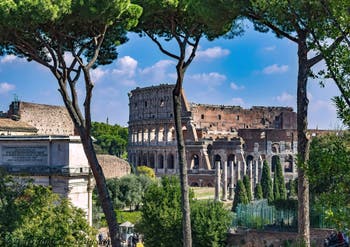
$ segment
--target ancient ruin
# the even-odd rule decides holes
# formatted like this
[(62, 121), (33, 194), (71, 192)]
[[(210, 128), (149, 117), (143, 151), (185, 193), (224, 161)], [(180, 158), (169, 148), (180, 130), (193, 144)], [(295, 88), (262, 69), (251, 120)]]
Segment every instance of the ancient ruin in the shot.
[[(295, 160), (297, 149), (296, 120), (296, 114), (291, 107), (271, 107), (255, 106), (249, 109), (244, 109), (239, 106), (231, 106), (188, 103), (184, 93), (182, 93), (182, 128), (185, 139), (188, 169), (188, 178), (191, 186), (213, 186), (217, 188), (216, 195), (217, 199), (222, 188), (222, 199), (232, 198), (235, 184), (245, 175), (249, 175), (252, 190), (261, 177), (263, 160), (268, 160), (273, 174), (278, 156), (282, 163), (285, 180), (294, 179), (297, 175)], [(156, 175), (178, 174), (177, 162), (178, 158), (173, 113), (172, 92), (174, 85), (162, 84), (160, 85), (134, 89), (129, 94), (129, 141), (128, 152), (129, 162), (135, 166), (146, 165), (155, 169)]]
[[(8, 112), (0, 112), (0, 167), (6, 170), (11, 174), (19, 178), (23, 177), (33, 179), (33, 183), (51, 187), (53, 192), (57, 193), (63, 197), (69, 198), (74, 206), (81, 208), (85, 211), (88, 221), (92, 224), (92, 190), (95, 184), (87, 159), (84, 152), (80, 137), (76, 135), (75, 128), (65, 107), (30, 103), (16, 100), (11, 103)], [(105, 155), (98, 155), (98, 159), (107, 178), (120, 177), (130, 173), (130, 167), (128, 163), (115, 156)]]

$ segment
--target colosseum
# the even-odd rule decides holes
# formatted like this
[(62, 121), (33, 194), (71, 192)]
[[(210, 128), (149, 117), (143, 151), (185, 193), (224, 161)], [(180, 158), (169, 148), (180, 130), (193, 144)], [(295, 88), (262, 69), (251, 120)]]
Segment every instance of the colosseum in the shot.
[[(212, 186), (220, 184), (223, 190), (223, 198), (227, 197), (226, 190), (229, 189), (229, 194), (231, 198), (236, 182), (245, 175), (250, 177), (252, 190), (260, 180), (263, 161), (267, 160), (273, 174), (278, 156), (281, 160), (286, 181), (297, 177), (295, 159), (297, 150), (296, 119), (296, 114), (291, 107), (274, 107), (254, 106), (248, 110), (238, 106), (212, 105), (191, 103), (187, 102), (186, 95), (182, 92), (182, 129), (184, 134), (188, 169), (188, 178), (190, 186)], [(134, 89), (129, 94), (129, 141), (128, 152), (129, 162), (135, 166), (145, 165), (154, 168), (157, 176), (172, 174), (177, 174), (179, 170), (177, 164), (178, 157), (173, 113), (172, 92), (174, 85), (162, 84), (160, 85)]]

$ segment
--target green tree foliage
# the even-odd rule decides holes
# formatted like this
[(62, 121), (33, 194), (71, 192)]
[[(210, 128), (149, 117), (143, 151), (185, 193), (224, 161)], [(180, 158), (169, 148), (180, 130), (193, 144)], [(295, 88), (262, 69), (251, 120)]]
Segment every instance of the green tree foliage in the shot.
[(127, 154), (128, 132), (128, 127), (122, 127), (118, 125), (111, 125), (104, 123), (92, 122), (91, 134), (97, 141), (93, 144), (97, 144), (101, 148), (99, 153), (106, 154), (115, 155), (119, 157), (126, 158)]
[(196, 200), (191, 205), (191, 217), (193, 232), (193, 246), (209, 247), (220, 246), (226, 246), (225, 241), (227, 238), (227, 233), (232, 221), (232, 217), (230, 214), (230, 212), (223, 207), (223, 203), (216, 201), (206, 201)]
[(285, 200), (287, 197), (286, 184), (285, 186), (284, 178), (282, 170), (282, 168), (279, 156), (277, 156), (276, 165), (274, 175), (273, 186), (274, 200), (278, 200), (280, 199)]
[[(188, 191), (187, 165), (186, 158), (185, 143), (182, 130), (182, 122), (181, 117), (182, 109), (182, 89), (185, 73), (192, 62), (194, 58), (201, 38), (205, 37), (212, 40), (225, 34), (230, 31), (235, 29), (235, 24), (234, 20), (238, 14), (238, 9), (236, 5), (236, 1), (231, 0), (221, 1), (219, 3), (215, 0), (204, 1), (198, 0), (184, 0), (174, 1), (162, 0), (156, 1), (152, 0), (146, 1), (136, 0), (135, 3), (143, 7), (144, 10), (141, 17), (136, 31), (149, 37), (158, 47), (162, 53), (177, 61), (176, 68), (177, 79), (175, 87), (173, 91), (173, 106), (177, 145), (178, 149), (178, 156), (180, 175), (180, 181), (182, 189), (182, 205), (184, 237), (183, 246), (188, 247), (192, 246), (190, 210)], [(163, 41), (174, 41), (178, 49), (167, 48)]]
[(261, 185), (263, 194), (263, 198), (267, 199), (269, 201), (267, 202), (272, 202), (274, 198), (273, 197), (273, 187), (270, 172), (270, 167), (266, 160), (264, 160), (263, 165), (262, 175), (261, 180)]
[[(91, 78), (90, 70), (100, 65), (108, 64), (117, 58), (117, 46), (127, 41), (126, 34), (129, 29), (136, 25), (143, 9), (127, 0), (107, 0), (91, 1), (69, 0), (54, 0), (36, 1), (22, 0), (12, 1), (1, 1), (0, 8), (0, 55), (11, 54), (36, 62), (49, 70), (57, 81), (60, 94), (74, 124), (76, 130), (80, 135), (84, 149), (95, 179), (102, 203), (103, 210), (106, 216), (113, 246), (120, 245), (117, 237), (118, 227), (114, 210), (108, 194), (102, 169), (99, 165), (93, 146), (91, 135), (91, 103), (94, 84)], [(81, 74), (84, 79), (79, 81)], [(81, 104), (84, 110), (79, 109)], [(78, 85), (82, 81), (83, 86)], [(78, 94), (78, 88), (82, 94)]]
[(4, 174), (1, 174), (0, 179), (0, 246), (7, 246), (77, 246), (92, 246), (96, 244), (95, 239), (95, 232), (89, 225), (85, 217), (85, 212), (72, 206), (69, 201), (60, 197), (52, 192), (50, 188), (31, 184), (27, 182), (23, 183)]
[(138, 174), (140, 174), (141, 176), (141, 174), (146, 176), (152, 179), (155, 179), (156, 178), (155, 174), (154, 169), (151, 168), (146, 166), (138, 166), (137, 169)]
[[(163, 177), (160, 183), (151, 185), (145, 194), (141, 210), (142, 214), (142, 218), (140, 222), (137, 226), (138, 231), (144, 233), (145, 246), (156, 247), (160, 246), (163, 247), (182, 246), (182, 230), (181, 223), (182, 219), (181, 208), (181, 189), (179, 179), (175, 177)], [(189, 194), (191, 202), (191, 216), (193, 235), (193, 246), (222, 246), (226, 238), (226, 234), (229, 227), (231, 219), (229, 211), (225, 210), (222, 203), (214, 201), (193, 201), (194, 195), (192, 189)]]
[(350, 134), (347, 132), (337, 135), (329, 135), (313, 138), (310, 149), (310, 154), (309, 167), (307, 174), (310, 180), (310, 189), (312, 201), (317, 205), (323, 208), (326, 212), (329, 220), (337, 225), (339, 229), (350, 228), (350, 189), (349, 185), (350, 181), (350, 148)]
[(137, 227), (144, 235), (144, 241), (146, 246), (155, 247), (177, 247), (182, 245), (182, 230), (181, 223), (182, 219), (181, 206), (181, 192), (179, 180), (174, 177), (164, 177), (159, 184), (152, 184), (148, 189), (144, 196), (143, 205), (141, 209), (142, 215), (141, 221)]
[(244, 185), (242, 181), (243, 180), (238, 180), (237, 183), (235, 190), (235, 193), (232, 207), (232, 211), (235, 211), (239, 203), (240, 204), (247, 204), (249, 203), (246, 190)]
[(115, 208), (122, 209), (128, 206), (131, 210), (135, 209), (138, 210), (139, 207), (145, 192), (147, 189), (154, 181), (150, 178), (144, 175), (135, 175), (133, 174), (119, 178), (107, 179), (107, 186), (109, 191)]
[(263, 199), (263, 195), (262, 188), (260, 183), (257, 183), (254, 190), (254, 196), (256, 200), (260, 200)]
[(297, 196), (297, 179), (291, 180), (293, 179), (289, 180), (286, 184), (287, 194), (287, 198), (289, 199), (293, 198)]
[(248, 200), (248, 202), (251, 202), (252, 201), (252, 197), (251, 186), (250, 180), (248, 175), (244, 175), (243, 178), (243, 182), (246, 192)]

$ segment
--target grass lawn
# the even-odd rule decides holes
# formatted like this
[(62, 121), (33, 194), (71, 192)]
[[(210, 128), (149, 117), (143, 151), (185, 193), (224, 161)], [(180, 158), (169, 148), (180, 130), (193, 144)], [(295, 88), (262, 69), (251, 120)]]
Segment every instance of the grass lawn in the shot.
[(215, 188), (213, 187), (191, 187), (191, 188), (194, 192), (196, 200), (197, 199), (214, 199), (215, 193)]

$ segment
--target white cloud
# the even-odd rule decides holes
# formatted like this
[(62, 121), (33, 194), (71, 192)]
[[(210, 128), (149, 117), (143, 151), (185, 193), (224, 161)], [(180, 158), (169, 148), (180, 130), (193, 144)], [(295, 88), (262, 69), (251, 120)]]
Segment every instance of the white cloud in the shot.
[(280, 104), (291, 105), (295, 105), (296, 101), (295, 96), (290, 94), (286, 92), (284, 92), (280, 95), (275, 97), (276, 101), (280, 103)]
[(96, 69), (91, 70), (91, 74), (92, 80), (94, 83), (98, 82), (101, 78), (107, 74), (109, 72), (106, 70), (104, 70), (100, 68), (96, 68)]
[(198, 50), (196, 54), (196, 58), (199, 59), (213, 59), (222, 57), (226, 56), (230, 54), (230, 52), (228, 49), (224, 49), (218, 46), (210, 48), (209, 48), (205, 50)]
[(125, 76), (129, 78), (132, 78), (135, 74), (136, 68), (137, 70), (138, 63), (136, 60), (129, 56), (125, 56), (117, 60), (117, 65), (116, 63), (117, 68), (112, 70), (112, 73), (119, 76)]
[(240, 106), (244, 106), (245, 104), (244, 100), (241, 98), (232, 98), (231, 101), (232, 106), (233, 105)]
[(276, 46), (274, 45), (270, 46), (268, 46), (263, 48), (263, 50), (267, 52), (274, 51), (276, 48)]
[(15, 89), (15, 85), (7, 83), (8, 82), (4, 82), (0, 83), (0, 94), (4, 94)]
[(187, 78), (189, 79), (187, 80), (195, 81), (195, 82), (204, 84), (214, 86), (220, 85), (222, 82), (226, 80), (226, 76), (222, 74), (220, 74), (216, 72), (212, 72), (210, 73), (205, 73), (189, 75)]
[(288, 71), (288, 65), (282, 65), (280, 66), (276, 64), (274, 64), (269, 66), (268, 66), (263, 69), (263, 73), (266, 74), (272, 74), (283, 73), (287, 71)]
[(331, 129), (333, 129), (338, 126), (339, 126), (341, 120), (337, 120), (336, 108), (334, 104), (333, 104), (331, 100), (315, 99), (311, 100), (310, 99), (309, 107), (309, 111), (308, 124), (309, 128)]
[(230, 83), (230, 88), (233, 90), (239, 90), (244, 89), (244, 86), (240, 86), (233, 82)]
[[(155, 84), (160, 83), (168, 82), (169, 79), (173, 80), (173, 73), (175, 69), (175, 62), (171, 60), (161, 60), (149, 67), (143, 68), (145, 69), (140, 70), (140, 75), (143, 77), (140, 79), (149, 81)], [(167, 71), (171, 68), (171, 73)]]
[(0, 60), (0, 64), (1, 62), (2, 64), (15, 62), (16, 60), (20, 60), (14, 55), (6, 55)]

